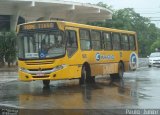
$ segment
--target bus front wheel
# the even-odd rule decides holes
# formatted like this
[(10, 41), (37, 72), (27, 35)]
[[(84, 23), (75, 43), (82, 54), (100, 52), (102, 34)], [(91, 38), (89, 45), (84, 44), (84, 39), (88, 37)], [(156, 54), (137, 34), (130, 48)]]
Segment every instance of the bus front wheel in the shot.
[(79, 80), (79, 84), (81, 85), (86, 83), (87, 74), (86, 67), (84, 66), (82, 67), (81, 78)]
[(111, 79), (123, 79), (124, 71), (124, 66), (122, 62), (121, 61), (118, 65), (118, 73), (110, 74)]
[(43, 80), (43, 83), (44, 87), (48, 87), (50, 83), (50, 80)]
[(86, 84), (90, 83), (88, 84), (94, 84), (95, 82), (95, 76), (91, 76), (91, 74), (90, 67), (86, 65), (85, 64), (82, 68), (81, 77), (79, 80), (79, 84), (82, 85), (88, 83)]

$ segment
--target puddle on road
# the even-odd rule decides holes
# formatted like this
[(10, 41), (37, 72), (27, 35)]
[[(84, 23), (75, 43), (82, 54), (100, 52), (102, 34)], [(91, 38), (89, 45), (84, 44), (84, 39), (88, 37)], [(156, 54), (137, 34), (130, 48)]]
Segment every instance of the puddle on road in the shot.
[[(119, 80), (113, 81), (109, 79), (100, 78), (96, 79), (96, 84), (92, 84), (81, 86), (78, 85), (78, 80), (74, 80), (56, 81), (51, 82), (50, 88), (42, 88), (42, 81), (35, 81), (30, 83), (26, 82), (21, 82), (17, 81), (11, 82), (5, 84), (1, 84), (0, 89), (1, 90), (0, 95), (0, 104), (11, 104), (20, 108), (31, 109), (97, 109), (130, 108), (147, 108), (159, 106), (159, 96), (157, 96), (158, 86), (160, 80), (156, 76), (149, 77), (153, 72), (146, 70), (144, 72), (140, 71), (135, 72), (131, 73), (126, 73), (124, 80)], [(158, 75), (157, 70), (155, 73)]]
[[(132, 105), (132, 106), (137, 105), (137, 93), (136, 93), (132, 91), (133, 87), (135, 87), (134, 84), (127, 84), (126, 85), (124, 81), (114, 81), (103, 79), (98, 79), (95, 84), (91, 84), (80, 86), (78, 85), (78, 81), (70, 81), (70, 83), (65, 82), (56, 84), (56, 86), (53, 82), (50, 87), (46, 89), (41, 87), (42, 84), (39, 82), (32, 82), (31, 84), (27, 83), (15, 82), (12, 84), (10, 84), (6, 87), (5, 85), (2, 91), (4, 95), (0, 95), (0, 103), (6, 104), (8, 100), (9, 101), (15, 100), (15, 105), (23, 108), (30, 109), (98, 109), (115, 108), (119, 107), (123, 108)], [(17, 90), (14, 89), (16, 88)], [(135, 88), (134, 91), (136, 90)]]

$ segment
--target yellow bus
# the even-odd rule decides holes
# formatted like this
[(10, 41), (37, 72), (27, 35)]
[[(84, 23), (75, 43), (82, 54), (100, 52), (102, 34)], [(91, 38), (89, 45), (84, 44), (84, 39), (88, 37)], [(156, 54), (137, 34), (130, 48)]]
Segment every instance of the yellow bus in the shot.
[(132, 31), (121, 30), (101, 27), (87, 25), (63, 21), (36, 21), (34, 22), (22, 24), (17, 26), (18, 38), (18, 46), (19, 52), (18, 56), (19, 76), (19, 80), (24, 81), (42, 80), (44, 85), (45, 86), (49, 86), (51, 80), (78, 79), (80, 84), (90, 83), (95, 82), (95, 76), (100, 75), (109, 75), (113, 78), (117, 78), (122, 79), (125, 71), (134, 70), (138, 67), (138, 49), (136, 33)]

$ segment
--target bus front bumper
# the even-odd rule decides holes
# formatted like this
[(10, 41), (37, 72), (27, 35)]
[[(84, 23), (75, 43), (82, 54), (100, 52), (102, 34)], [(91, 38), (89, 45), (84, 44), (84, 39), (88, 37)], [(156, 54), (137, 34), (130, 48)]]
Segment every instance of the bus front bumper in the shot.
[[(53, 80), (68, 79), (76, 78), (80, 77), (81, 70), (82, 69), (76, 66), (71, 66), (61, 65), (63, 66), (58, 66), (50, 70), (38, 71), (30, 71), (23, 68), (20, 68), (19, 71), (19, 80), (22, 81), (27, 81), (42, 80)], [(76, 71), (76, 73), (73, 72)]]

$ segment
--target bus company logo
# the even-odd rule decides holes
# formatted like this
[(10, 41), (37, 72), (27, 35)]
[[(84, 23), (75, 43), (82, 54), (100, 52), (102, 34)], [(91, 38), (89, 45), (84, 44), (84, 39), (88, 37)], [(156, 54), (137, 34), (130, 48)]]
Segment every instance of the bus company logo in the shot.
[(131, 69), (136, 69), (137, 68), (138, 60), (137, 54), (134, 52), (132, 54), (131, 52), (130, 59), (130, 65)]
[(103, 59), (106, 60), (104, 59), (110, 60), (114, 60), (114, 55), (103, 55), (102, 54), (101, 59)]
[(96, 57), (95, 55), (97, 61), (102, 60), (114, 60), (115, 59), (114, 55), (100, 55), (100, 53), (96, 53)]
[(100, 59), (100, 54), (98, 53), (96, 53), (96, 57), (95, 55), (97, 61), (101, 60)]
[(40, 54), (40, 58), (45, 58), (46, 56), (42, 51)]

